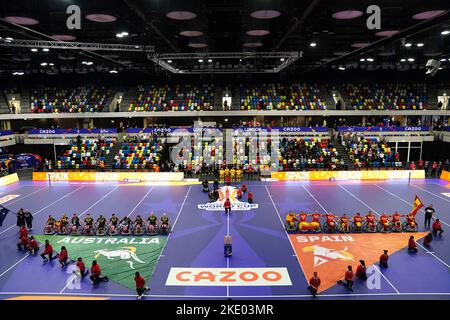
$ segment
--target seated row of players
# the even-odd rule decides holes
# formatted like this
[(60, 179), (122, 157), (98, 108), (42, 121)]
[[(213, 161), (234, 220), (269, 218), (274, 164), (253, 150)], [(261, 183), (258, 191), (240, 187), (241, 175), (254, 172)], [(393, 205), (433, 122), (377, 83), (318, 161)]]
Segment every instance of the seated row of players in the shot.
[(67, 235), (65, 234), (76, 235), (132, 235), (145, 235), (168, 234), (172, 230), (166, 213), (163, 213), (160, 220), (152, 212), (145, 222), (139, 214), (133, 222), (127, 215), (123, 219), (119, 219), (114, 213), (108, 221), (102, 214), (95, 221), (90, 214), (87, 214), (82, 223), (76, 213), (72, 217), (70, 220), (65, 213), (60, 220), (56, 220), (52, 215), (49, 216), (44, 229), (44, 233), (48, 235), (54, 234)]
[[(357, 232), (418, 232), (418, 226), (415, 220), (415, 216), (411, 213), (406, 215), (402, 215), (396, 211), (394, 214), (390, 215), (383, 213), (378, 219), (371, 211), (364, 217), (357, 213), (354, 217), (350, 218), (345, 214), (341, 216), (336, 216), (331, 213), (323, 214), (316, 213), (308, 214), (303, 211), (299, 214), (296, 214), (291, 211), (286, 216), (286, 230), (289, 232), (296, 232), (294, 231), (306, 232), (310, 231), (315, 232)], [(326, 220), (322, 225), (319, 220), (320, 217), (325, 217)], [(401, 222), (401, 217), (405, 217), (405, 221)], [(311, 216), (312, 222), (306, 219)]]

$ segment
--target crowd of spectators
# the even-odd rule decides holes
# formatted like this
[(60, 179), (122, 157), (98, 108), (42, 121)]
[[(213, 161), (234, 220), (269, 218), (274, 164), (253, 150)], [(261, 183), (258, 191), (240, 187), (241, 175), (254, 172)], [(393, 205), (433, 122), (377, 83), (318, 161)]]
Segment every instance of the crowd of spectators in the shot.
[(272, 84), (245, 85), (241, 84), (240, 87), (240, 104), (241, 110), (326, 110), (326, 106), (324, 102), (321, 98), (318, 86), (314, 84), (308, 85), (299, 83), (287, 84)]
[(213, 109), (214, 95), (214, 86), (212, 85), (205, 84), (197, 86), (188, 84), (180, 85), (156, 85), (154, 84), (149, 86), (139, 86), (137, 96), (131, 100), (128, 111), (205, 111)]
[(334, 146), (332, 140), (316, 138), (283, 138), (280, 142), (280, 156), (279, 163), (284, 171), (301, 171), (311, 169), (326, 169), (330, 170), (345, 169), (345, 163)]
[(339, 133), (338, 136), (339, 141), (346, 149), (350, 158), (353, 163), (355, 168), (366, 168), (389, 167), (401, 167), (403, 166), (398, 152), (394, 152), (383, 137), (371, 138), (366, 137), (362, 134), (354, 133), (344, 133), (346, 134)]
[(164, 141), (156, 135), (150, 135), (147, 137), (142, 139), (139, 137), (127, 137), (126, 142), (123, 141), (119, 154), (115, 156), (113, 167), (115, 169), (145, 169), (154, 172), (160, 172), (163, 159), (162, 158), (162, 152), (164, 148)]
[(33, 90), (31, 96), (31, 113), (73, 113), (96, 112), (101, 112), (106, 105), (108, 97), (110, 96), (110, 90), (103, 87), (82, 87), (70, 88), (62, 88), (46, 87)]
[(352, 107), (356, 110), (420, 110), (428, 108), (427, 90), (425, 84), (403, 84), (399, 83), (393, 84), (379, 84), (367, 85), (359, 83), (348, 83), (343, 86), (350, 101)]
[(82, 139), (79, 135), (72, 143), (69, 149), (65, 151), (63, 155), (59, 157), (55, 165), (56, 169), (103, 169), (105, 165), (105, 158), (110, 152), (115, 143), (115, 139), (110, 139), (106, 140), (102, 138), (96, 139)]

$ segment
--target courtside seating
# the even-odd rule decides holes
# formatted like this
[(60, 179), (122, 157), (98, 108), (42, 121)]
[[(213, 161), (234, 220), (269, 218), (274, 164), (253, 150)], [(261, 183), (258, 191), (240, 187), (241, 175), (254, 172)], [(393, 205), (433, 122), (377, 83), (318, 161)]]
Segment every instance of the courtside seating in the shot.
[(343, 142), (343, 144), (347, 149), (349, 157), (353, 161), (355, 168), (363, 168), (398, 167), (402, 167), (402, 162), (400, 162), (396, 155), (387, 144), (380, 141), (376, 138), (372, 138), (368, 139), (364, 138), (359, 142)]
[(280, 151), (279, 164), (283, 169), (284, 171), (314, 169), (337, 169), (344, 165), (336, 149), (328, 139), (310, 138), (306, 139), (296, 138), (283, 138), (280, 144)]
[(187, 85), (162, 85), (139, 86), (137, 97), (133, 98), (129, 106), (128, 111), (199, 111), (203, 110), (206, 111), (212, 109), (214, 100), (214, 86), (205, 84), (200, 86), (185, 84)]
[(344, 87), (352, 105), (355, 110), (418, 110), (427, 109), (428, 105), (427, 100), (427, 92), (425, 84), (387, 84), (383, 85), (379, 84), (372, 85), (356, 84), (346, 83)]
[(104, 108), (111, 91), (103, 87), (78, 87), (76, 88), (39, 88), (32, 91), (31, 98), (31, 112), (36, 113), (73, 113), (96, 112), (101, 112)]
[(321, 99), (318, 86), (314, 84), (311, 85), (295, 83), (290, 85), (276, 84), (266, 84), (246, 86), (241, 84), (240, 87), (240, 102), (241, 110), (326, 110), (326, 104)]
[(82, 140), (79, 148), (76, 143), (70, 145), (70, 149), (66, 150), (62, 156), (60, 156), (56, 164), (56, 169), (94, 169), (98, 167), (102, 168), (104, 166), (105, 158), (110, 152), (115, 143), (115, 140), (105, 140), (101, 142), (92, 138), (91, 140)]
[(150, 169), (148, 170), (159, 172), (160, 166), (161, 156), (161, 152), (163, 149), (163, 144), (159, 141), (156, 140), (152, 142), (135, 142), (123, 143), (118, 155), (115, 156), (113, 168), (118, 169)]

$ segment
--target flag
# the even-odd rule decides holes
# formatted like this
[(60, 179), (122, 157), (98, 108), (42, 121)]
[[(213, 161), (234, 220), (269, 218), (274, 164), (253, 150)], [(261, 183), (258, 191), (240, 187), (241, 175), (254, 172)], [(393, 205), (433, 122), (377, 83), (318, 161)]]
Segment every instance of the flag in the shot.
[(0, 211), (0, 228), (3, 224), (3, 220), (4, 221), (6, 217), (9, 212), (10, 211), (6, 208), (2, 207)]
[(422, 202), (416, 194), (413, 204), (413, 208), (411, 212), (412, 215), (413, 213), (414, 217), (420, 209), (424, 207), (423, 203)]

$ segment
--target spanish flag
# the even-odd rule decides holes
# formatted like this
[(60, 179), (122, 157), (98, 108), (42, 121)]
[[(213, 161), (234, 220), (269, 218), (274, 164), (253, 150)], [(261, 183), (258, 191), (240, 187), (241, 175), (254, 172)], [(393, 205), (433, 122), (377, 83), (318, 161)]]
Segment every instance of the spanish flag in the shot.
[(413, 208), (411, 212), (411, 214), (415, 216), (420, 209), (424, 207), (424, 206), (422, 202), (416, 194), (413, 204)]

